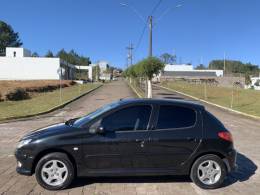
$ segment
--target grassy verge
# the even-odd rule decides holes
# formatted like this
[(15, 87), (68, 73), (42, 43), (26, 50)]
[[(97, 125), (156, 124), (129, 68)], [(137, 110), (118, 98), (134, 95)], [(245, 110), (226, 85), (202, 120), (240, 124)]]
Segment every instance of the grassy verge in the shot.
[(101, 84), (86, 84), (82, 85), (77, 85), (65, 88), (62, 89), (61, 97), (62, 97), (60, 102), (60, 90), (56, 90), (52, 92), (42, 93), (38, 93), (31, 99), (19, 101), (8, 101), (0, 102), (0, 120), (3, 120), (7, 118), (15, 117), (19, 117), (36, 114), (38, 113), (47, 111), (51, 109), (75, 98), (99, 86)]
[(201, 84), (191, 84), (184, 82), (177, 81), (173, 82), (165, 82), (161, 83), (162, 86), (191, 95), (198, 98), (229, 108), (242, 112), (256, 116), (260, 116), (260, 91), (250, 90), (235, 88), (232, 91), (232, 88), (221, 87), (205, 85)]
[(128, 83), (137, 95), (137, 96), (141, 98), (145, 97), (145, 92), (140, 88), (137, 80), (134, 80), (130, 83), (129, 81)]

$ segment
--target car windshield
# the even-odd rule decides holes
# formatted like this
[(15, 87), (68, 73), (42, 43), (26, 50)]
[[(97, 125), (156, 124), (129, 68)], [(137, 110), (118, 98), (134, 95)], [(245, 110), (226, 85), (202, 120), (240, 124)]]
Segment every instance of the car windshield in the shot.
[(114, 102), (110, 104), (108, 104), (87, 115), (76, 120), (73, 124), (74, 127), (81, 127), (85, 124), (89, 122), (89, 121), (106, 112), (111, 109), (115, 108), (121, 104), (117, 101), (118, 102)]

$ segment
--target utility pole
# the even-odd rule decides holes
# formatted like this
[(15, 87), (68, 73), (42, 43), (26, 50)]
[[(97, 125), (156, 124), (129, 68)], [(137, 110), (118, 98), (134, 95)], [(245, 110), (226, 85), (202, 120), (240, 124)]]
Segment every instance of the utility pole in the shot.
[(224, 51), (224, 65), (223, 70), (224, 68), (223, 74), (225, 74), (226, 66), (226, 53)]
[(132, 66), (133, 62), (133, 52), (132, 52), (134, 48), (133, 49), (133, 45), (131, 42), (130, 45), (127, 47), (125, 48), (128, 50), (127, 63), (127, 67), (129, 64), (130, 61), (130, 66)]
[(149, 57), (153, 56), (152, 55), (152, 37), (153, 23), (153, 16), (149, 16)]

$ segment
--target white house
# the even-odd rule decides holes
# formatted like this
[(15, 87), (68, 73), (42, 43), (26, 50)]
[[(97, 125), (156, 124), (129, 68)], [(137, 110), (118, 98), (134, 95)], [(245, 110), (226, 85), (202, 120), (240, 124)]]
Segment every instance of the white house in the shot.
[(93, 67), (95, 66), (99, 66), (100, 70), (100, 72), (99, 79), (104, 80), (111, 80), (111, 73), (108, 73), (107, 71), (110, 66), (108, 62), (103, 60), (102, 61), (98, 61), (96, 64), (91, 64), (89, 65)]
[(161, 78), (167, 79), (176, 78), (191, 78), (198, 77), (196, 78), (215, 77), (223, 77), (223, 70), (195, 70), (192, 65), (182, 64), (178, 65), (166, 64), (163, 71), (158, 75), (153, 78), (153, 81), (157, 82), (161, 80)]
[(190, 74), (196, 76), (196, 75), (200, 76), (204, 74), (207, 75), (213, 74), (214, 75), (218, 77), (222, 77), (223, 75), (223, 70), (194, 70), (193, 66), (185, 64), (177, 65), (166, 64), (164, 70), (164, 72), (176, 72), (176, 74), (182, 75), (183, 73), (184, 77), (187, 72), (188, 76)]
[(191, 71), (193, 70), (193, 66), (192, 65), (182, 64), (178, 65), (166, 64), (164, 68), (164, 71)]
[(61, 79), (67, 79), (74, 80), (74, 73), (76, 69), (83, 70), (88, 70), (88, 78), (92, 81), (92, 67), (86, 66), (78, 66), (67, 63), (63, 61), (59, 58), (37, 57), (31, 57), (31, 53), (29, 50), (22, 48), (18, 48), (6, 47), (6, 56), (0, 58), (0, 80), (56, 80), (60, 79), (60, 74), (62, 75)]
[(6, 56), (4, 57), (0, 57), (0, 79), (3, 80), (39, 80), (48, 79), (52, 80), (53, 79), (59, 79), (59, 75), (57, 72), (60, 66), (60, 59), (58, 58), (33, 57), (30, 57), (30, 51), (27, 50), (23, 48), (13, 48), (7, 47), (6, 50)]
[(31, 52), (28, 50), (24, 48), (8, 47), (6, 47), (6, 57), (31, 57)]

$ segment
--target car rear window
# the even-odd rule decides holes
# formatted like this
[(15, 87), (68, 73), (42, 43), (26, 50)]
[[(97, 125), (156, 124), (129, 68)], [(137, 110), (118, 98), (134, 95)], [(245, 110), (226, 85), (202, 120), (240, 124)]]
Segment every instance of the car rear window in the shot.
[(194, 125), (196, 121), (196, 112), (192, 109), (180, 106), (162, 105), (161, 107), (160, 105), (158, 120), (157, 124), (156, 129), (167, 129), (182, 128), (189, 127)]

